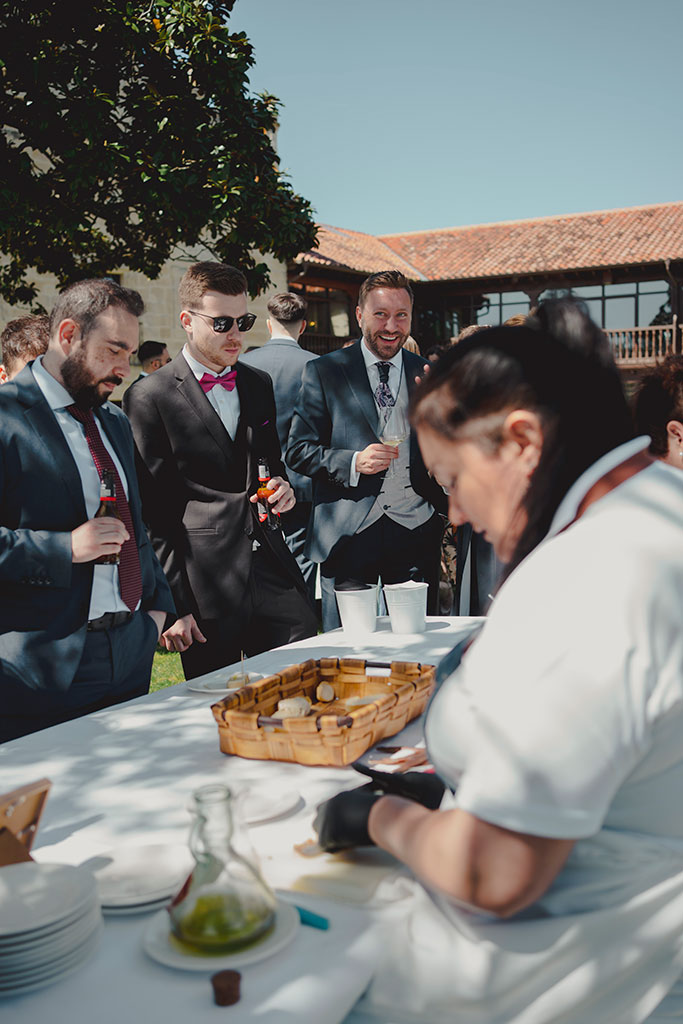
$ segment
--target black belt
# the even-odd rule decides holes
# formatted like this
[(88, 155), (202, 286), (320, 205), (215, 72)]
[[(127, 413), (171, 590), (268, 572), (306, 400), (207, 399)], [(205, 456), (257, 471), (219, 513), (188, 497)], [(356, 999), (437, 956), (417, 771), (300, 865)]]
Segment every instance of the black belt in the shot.
[(129, 611), (120, 611), (102, 614), (99, 618), (87, 621), (87, 631), (97, 631), (115, 628), (129, 622), (132, 618), (134, 614)]

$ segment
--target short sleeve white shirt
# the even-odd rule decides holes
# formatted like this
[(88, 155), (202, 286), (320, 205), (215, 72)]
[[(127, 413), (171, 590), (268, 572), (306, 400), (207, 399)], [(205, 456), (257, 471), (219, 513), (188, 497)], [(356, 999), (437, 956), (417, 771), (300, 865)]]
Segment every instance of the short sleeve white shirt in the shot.
[(683, 968), (683, 472), (657, 462), (619, 485), (572, 522), (582, 497), (606, 470), (624, 461), (640, 446), (634, 441), (585, 474), (559, 508), (549, 535), (516, 569), (497, 594), (484, 627), (455, 674), (446, 681), (432, 703), (426, 727), (426, 742), (438, 771), (457, 786), (455, 805), (480, 818), (516, 832), (576, 840), (568, 861), (542, 899), (519, 920), (489, 922), (466, 916), (438, 895), (442, 926), (433, 904), (423, 907), (410, 924), (413, 935), (426, 936), (424, 947), (415, 946), (414, 967), (379, 976), (373, 992), (391, 991), (399, 1006), (411, 1001), (429, 1021), (451, 1020), (462, 1022), (604, 1024), (646, 1021)]
[[(678, 763), (663, 780), (661, 743), (673, 720), (683, 727), (683, 474), (658, 463), (630, 478), (590, 507), (582, 517), (565, 530), (560, 508), (550, 536), (513, 572), (493, 604), (485, 628), (465, 658), (461, 671), (445, 686), (435, 702), (427, 731), (431, 750), (445, 759), (445, 774), (462, 771), (457, 805), (488, 821), (521, 832), (574, 839), (595, 834), (602, 826), (633, 829), (683, 844), (683, 739), (669, 755)], [(578, 490), (576, 506), (592, 483)]]

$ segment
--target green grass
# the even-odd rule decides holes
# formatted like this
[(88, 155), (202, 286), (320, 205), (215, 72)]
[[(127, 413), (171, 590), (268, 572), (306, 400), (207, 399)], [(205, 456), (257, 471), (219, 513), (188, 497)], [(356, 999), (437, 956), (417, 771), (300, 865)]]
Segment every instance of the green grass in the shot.
[(158, 647), (154, 657), (151, 679), (150, 692), (154, 692), (163, 688), (182, 682), (185, 678), (182, 666), (180, 655)]

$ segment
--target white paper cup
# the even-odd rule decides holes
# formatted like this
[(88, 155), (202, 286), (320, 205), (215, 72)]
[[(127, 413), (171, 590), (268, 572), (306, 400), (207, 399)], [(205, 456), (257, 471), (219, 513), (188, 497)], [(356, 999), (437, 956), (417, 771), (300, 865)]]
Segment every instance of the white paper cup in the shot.
[(367, 589), (355, 590), (334, 590), (344, 633), (367, 633), (376, 631), (377, 611), (377, 588), (374, 586)]
[(425, 582), (407, 581), (408, 582), (393, 585), (385, 584), (383, 590), (390, 618), (392, 631), (396, 633), (420, 633), (425, 631), (425, 621), (428, 586)]

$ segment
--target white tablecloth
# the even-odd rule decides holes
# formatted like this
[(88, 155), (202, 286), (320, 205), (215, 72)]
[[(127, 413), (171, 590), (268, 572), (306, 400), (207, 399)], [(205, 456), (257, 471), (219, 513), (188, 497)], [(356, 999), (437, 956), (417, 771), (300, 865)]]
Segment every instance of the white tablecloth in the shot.
[[(267, 960), (242, 969), (242, 1000), (232, 1011), (216, 1009), (207, 975), (171, 970), (150, 960), (141, 947), (150, 916), (107, 918), (102, 941), (82, 969), (58, 983), (32, 994), (0, 1000), (0, 1010), (11, 1024), (34, 1024), (39, 1021), (111, 1024), (157, 1019), (169, 1024), (215, 1020), (218, 1013), (232, 1013), (232, 1020), (276, 1024), (338, 1024), (366, 987), (381, 949), (382, 933), (401, 913), (401, 903), (370, 899), (378, 879), (395, 869), (382, 852), (376, 850), (349, 863), (342, 856), (308, 864), (292, 847), (313, 835), (310, 825), (317, 803), (343, 788), (357, 783), (361, 778), (349, 769), (320, 768), (228, 757), (219, 752), (217, 727), (209, 706), (218, 696), (191, 692), (184, 683), (117, 707), (0, 746), (0, 794), (45, 776), (53, 782), (33, 852), (36, 860), (78, 864), (105, 850), (151, 843), (186, 842), (190, 820), (187, 808), (194, 788), (220, 780), (239, 792), (300, 794), (299, 807), (289, 817), (250, 827), (249, 837), (260, 858), (264, 876), (273, 887), (323, 892), (328, 896), (296, 894), (295, 901), (330, 919), (328, 932), (302, 927), (287, 949)], [(250, 658), (247, 667), (265, 675), (302, 660), (346, 652), (380, 662), (395, 659), (436, 663), (472, 626), (472, 618), (429, 618), (424, 634), (403, 636), (391, 634), (387, 619), (380, 619), (377, 633), (351, 637), (338, 630)], [(401, 733), (402, 742), (415, 742), (421, 731), (417, 721)], [(330, 879), (319, 889), (314, 876), (332, 862)]]

